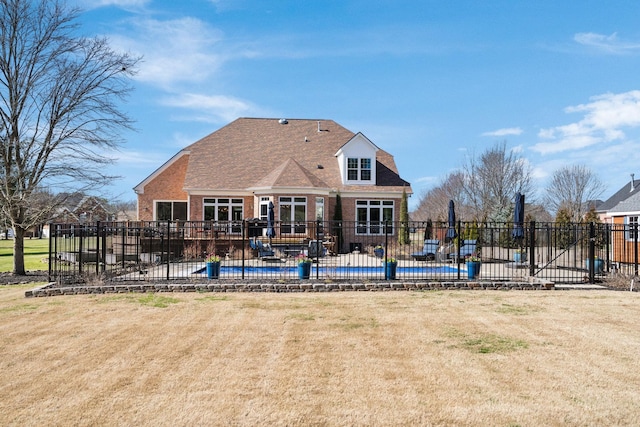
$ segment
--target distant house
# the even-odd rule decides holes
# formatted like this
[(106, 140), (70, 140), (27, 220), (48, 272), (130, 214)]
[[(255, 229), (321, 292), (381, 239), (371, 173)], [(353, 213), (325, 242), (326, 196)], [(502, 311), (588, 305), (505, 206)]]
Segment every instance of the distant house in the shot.
[[(399, 219), (402, 192), (412, 193), (409, 183), (401, 178), (392, 155), (378, 147), (362, 133), (355, 133), (330, 120), (240, 118), (181, 150), (134, 188), (138, 198), (138, 220), (238, 221), (249, 218), (266, 219), (270, 201), (275, 205), (275, 219), (282, 224), (282, 234), (288, 231), (287, 225), (306, 221), (331, 220), (334, 214), (337, 194), (341, 196), (343, 220), (365, 223)], [(383, 227), (372, 228), (358, 227), (358, 232), (364, 234), (383, 234)]]
[[(602, 221), (608, 223), (620, 223), (620, 217), (623, 217), (622, 213), (624, 209), (633, 208), (633, 201), (628, 202), (627, 201), (640, 192), (640, 180), (635, 180), (634, 175), (631, 175), (631, 180), (605, 201), (598, 205), (597, 205), (595, 209)], [(614, 216), (618, 218), (616, 221), (613, 221)], [(619, 205), (624, 202), (627, 202), (622, 205)]]
[(597, 207), (596, 211), (604, 222), (611, 224), (614, 230), (621, 230), (624, 226), (625, 232), (613, 233), (612, 250), (612, 260), (615, 262), (633, 262), (632, 256), (634, 251), (628, 249), (631, 244), (638, 239), (633, 230), (634, 226), (639, 226), (640, 210), (640, 180), (635, 180), (633, 174), (629, 183), (624, 186), (608, 199)]
[(106, 208), (100, 199), (92, 196), (86, 196), (73, 205), (72, 202), (65, 206), (61, 207), (54, 217), (53, 222), (59, 222), (72, 223), (76, 222), (83, 223), (85, 222), (90, 223), (98, 221), (108, 221), (115, 220), (115, 214)]

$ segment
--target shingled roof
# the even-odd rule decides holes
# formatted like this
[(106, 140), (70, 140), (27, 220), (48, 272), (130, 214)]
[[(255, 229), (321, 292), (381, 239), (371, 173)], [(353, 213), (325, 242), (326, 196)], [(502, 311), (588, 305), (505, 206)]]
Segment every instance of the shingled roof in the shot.
[[(624, 186), (608, 199), (596, 207), (597, 212), (606, 212), (616, 210), (621, 211), (617, 206), (628, 199), (637, 194), (640, 193), (640, 180), (635, 180), (635, 179), (624, 185)], [(631, 206), (627, 202), (625, 209)]]
[[(334, 154), (356, 134), (331, 120), (288, 119), (285, 123), (277, 119), (240, 118), (183, 149), (189, 152), (189, 162), (183, 189), (187, 191), (223, 189), (228, 190), (244, 190), (253, 188), (298, 187), (311, 187), (343, 190), (339, 166)], [(348, 186), (351, 190), (378, 192), (381, 186), (393, 191), (406, 187), (410, 184), (399, 177), (393, 156), (383, 150), (377, 150), (377, 186)]]

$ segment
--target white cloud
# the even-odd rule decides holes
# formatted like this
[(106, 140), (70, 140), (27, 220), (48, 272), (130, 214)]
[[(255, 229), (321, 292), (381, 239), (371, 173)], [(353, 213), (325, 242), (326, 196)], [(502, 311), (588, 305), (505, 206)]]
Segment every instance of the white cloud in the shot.
[(514, 127), (512, 128), (505, 128), (483, 133), (482, 136), (498, 137), (503, 136), (515, 135), (519, 135), (523, 133), (522, 129), (518, 127)]
[(130, 37), (119, 35), (110, 36), (112, 45), (120, 50), (129, 51), (144, 56), (135, 79), (166, 88), (180, 82), (202, 82), (209, 78), (222, 64), (225, 60), (224, 55), (217, 53), (214, 48), (222, 39), (222, 33), (199, 19), (187, 17), (179, 19), (164, 21), (145, 18), (128, 21), (133, 25), (133, 30), (135, 34)]
[(640, 42), (627, 42), (619, 40), (616, 33), (609, 35), (605, 35), (594, 33), (578, 33), (574, 35), (574, 40), (579, 44), (597, 49), (604, 52), (618, 54), (636, 51), (640, 51)]
[(130, 8), (138, 9), (142, 8), (148, 4), (151, 0), (82, 0), (78, 3), (83, 7), (89, 9), (104, 7), (109, 6), (114, 6), (119, 7), (125, 9), (132, 9)]
[(570, 150), (576, 150), (592, 146), (596, 144), (622, 140), (626, 137), (623, 129), (635, 128), (640, 126), (640, 91), (637, 90), (619, 94), (606, 94), (593, 97), (589, 103), (566, 108), (565, 113), (585, 113), (582, 120), (566, 125), (545, 129), (541, 129), (538, 135), (541, 139), (550, 140), (547, 142), (539, 142), (531, 148), (541, 154), (554, 153)]
[(162, 104), (166, 106), (175, 107), (192, 110), (195, 113), (178, 119), (183, 120), (199, 121), (211, 123), (217, 123), (221, 120), (226, 122), (231, 121), (239, 117), (248, 115), (257, 109), (250, 103), (236, 98), (220, 95), (206, 95), (191, 93), (187, 93), (168, 97), (162, 100)]
[(152, 165), (156, 165), (160, 164), (166, 160), (166, 153), (157, 151), (144, 151), (144, 152), (133, 150), (112, 150), (106, 154), (110, 158), (115, 161), (120, 165), (126, 165), (127, 168), (136, 168), (145, 169)]

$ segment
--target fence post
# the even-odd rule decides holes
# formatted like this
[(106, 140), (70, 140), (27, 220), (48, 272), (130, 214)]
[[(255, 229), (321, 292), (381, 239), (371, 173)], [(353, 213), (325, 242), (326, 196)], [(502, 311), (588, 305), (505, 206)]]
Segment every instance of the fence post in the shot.
[(390, 275), (387, 275), (386, 271), (387, 271), (388, 249), (388, 236), (389, 224), (389, 220), (385, 220), (385, 241), (384, 256), (383, 269), (383, 273), (386, 281), (387, 280), (391, 280), (391, 279)]
[(79, 259), (78, 265), (79, 273), (82, 274), (83, 272), (83, 251), (84, 229), (84, 225), (81, 224), (78, 228), (79, 232), (78, 251), (78, 261)]
[[(536, 263), (535, 254), (535, 234), (536, 224), (534, 220), (531, 220), (529, 227), (529, 274), (531, 277), (535, 276), (535, 267)], [(551, 243), (547, 243), (548, 245)]]
[(457, 264), (458, 275), (457, 279), (459, 280), (461, 279), (460, 264), (461, 244), (464, 240), (462, 235), (461, 234), (461, 220), (458, 220), (457, 225), (457, 236), (458, 242), (456, 246), (456, 250), (457, 252), (456, 256)]
[(639, 224), (635, 223), (631, 226), (633, 226), (634, 246), (634, 274), (637, 278), (638, 274), (638, 225)]
[(244, 281), (245, 277), (245, 250), (247, 241), (244, 239), (248, 237), (248, 230), (247, 223), (246, 219), (243, 219), (242, 222), (242, 260), (241, 277)]
[(166, 280), (170, 280), (170, 262), (171, 240), (171, 220), (167, 220), (167, 229), (166, 227), (167, 233), (166, 231), (167, 236), (166, 241), (167, 241), (166, 252), (167, 265), (166, 270)]
[(96, 269), (95, 267), (96, 276), (99, 276), (100, 272), (101, 249), (102, 245), (101, 244), (100, 225), (100, 221), (96, 221), (96, 226)]
[(312, 244), (315, 245), (316, 269), (316, 279), (319, 280), (319, 258), (323, 255), (319, 252), (323, 250), (323, 248), (321, 241), (321, 236), (320, 231), (321, 221), (316, 219), (315, 236), (315, 242)]
[(52, 247), (52, 243), (57, 243), (57, 239), (55, 237), (57, 234), (57, 229), (55, 234), (54, 231), (53, 233), (54, 229), (53, 223), (49, 222), (49, 244), (48, 267), (48, 281), (51, 282), (52, 270), (53, 267), (52, 262), (52, 252), (53, 254)]
[[(125, 226), (122, 226), (121, 229), (122, 230), (121, 235), (121, 252), (120, 250), (121, 258), (121, 267), (124, 271), (126, 264), (125, 256), (126, 252), (125, 248), (126, 246), (126, 240), (127, 230)], [(136, 261), (138, 258), (138, 248), (137, 250), (138, 239), (140, 239), (139, 235), (136, 240)], [(117, 259), (116, 257), (116, 261), (117, 263)], [(140, 231), (141, 233), (141, 228)]]
[(589, 262), (588, 265), (588, 275), (589, 283), (594, 284), (595, 282), (595, 226), (594, 222), (590, 222), (589, 225), (588, 255)]

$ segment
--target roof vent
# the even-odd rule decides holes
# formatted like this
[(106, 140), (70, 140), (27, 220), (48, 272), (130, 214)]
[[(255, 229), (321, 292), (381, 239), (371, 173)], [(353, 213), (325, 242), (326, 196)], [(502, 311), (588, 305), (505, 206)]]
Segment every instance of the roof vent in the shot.
[(288, 124), (288, 120), (283, 118), (281, 118), (280, 120), (279, 118), (279, 123), (283, 125)]
[(635, 189), (634, 174), (631, 174), (631, 183), (630, 190), (632, 193)]

